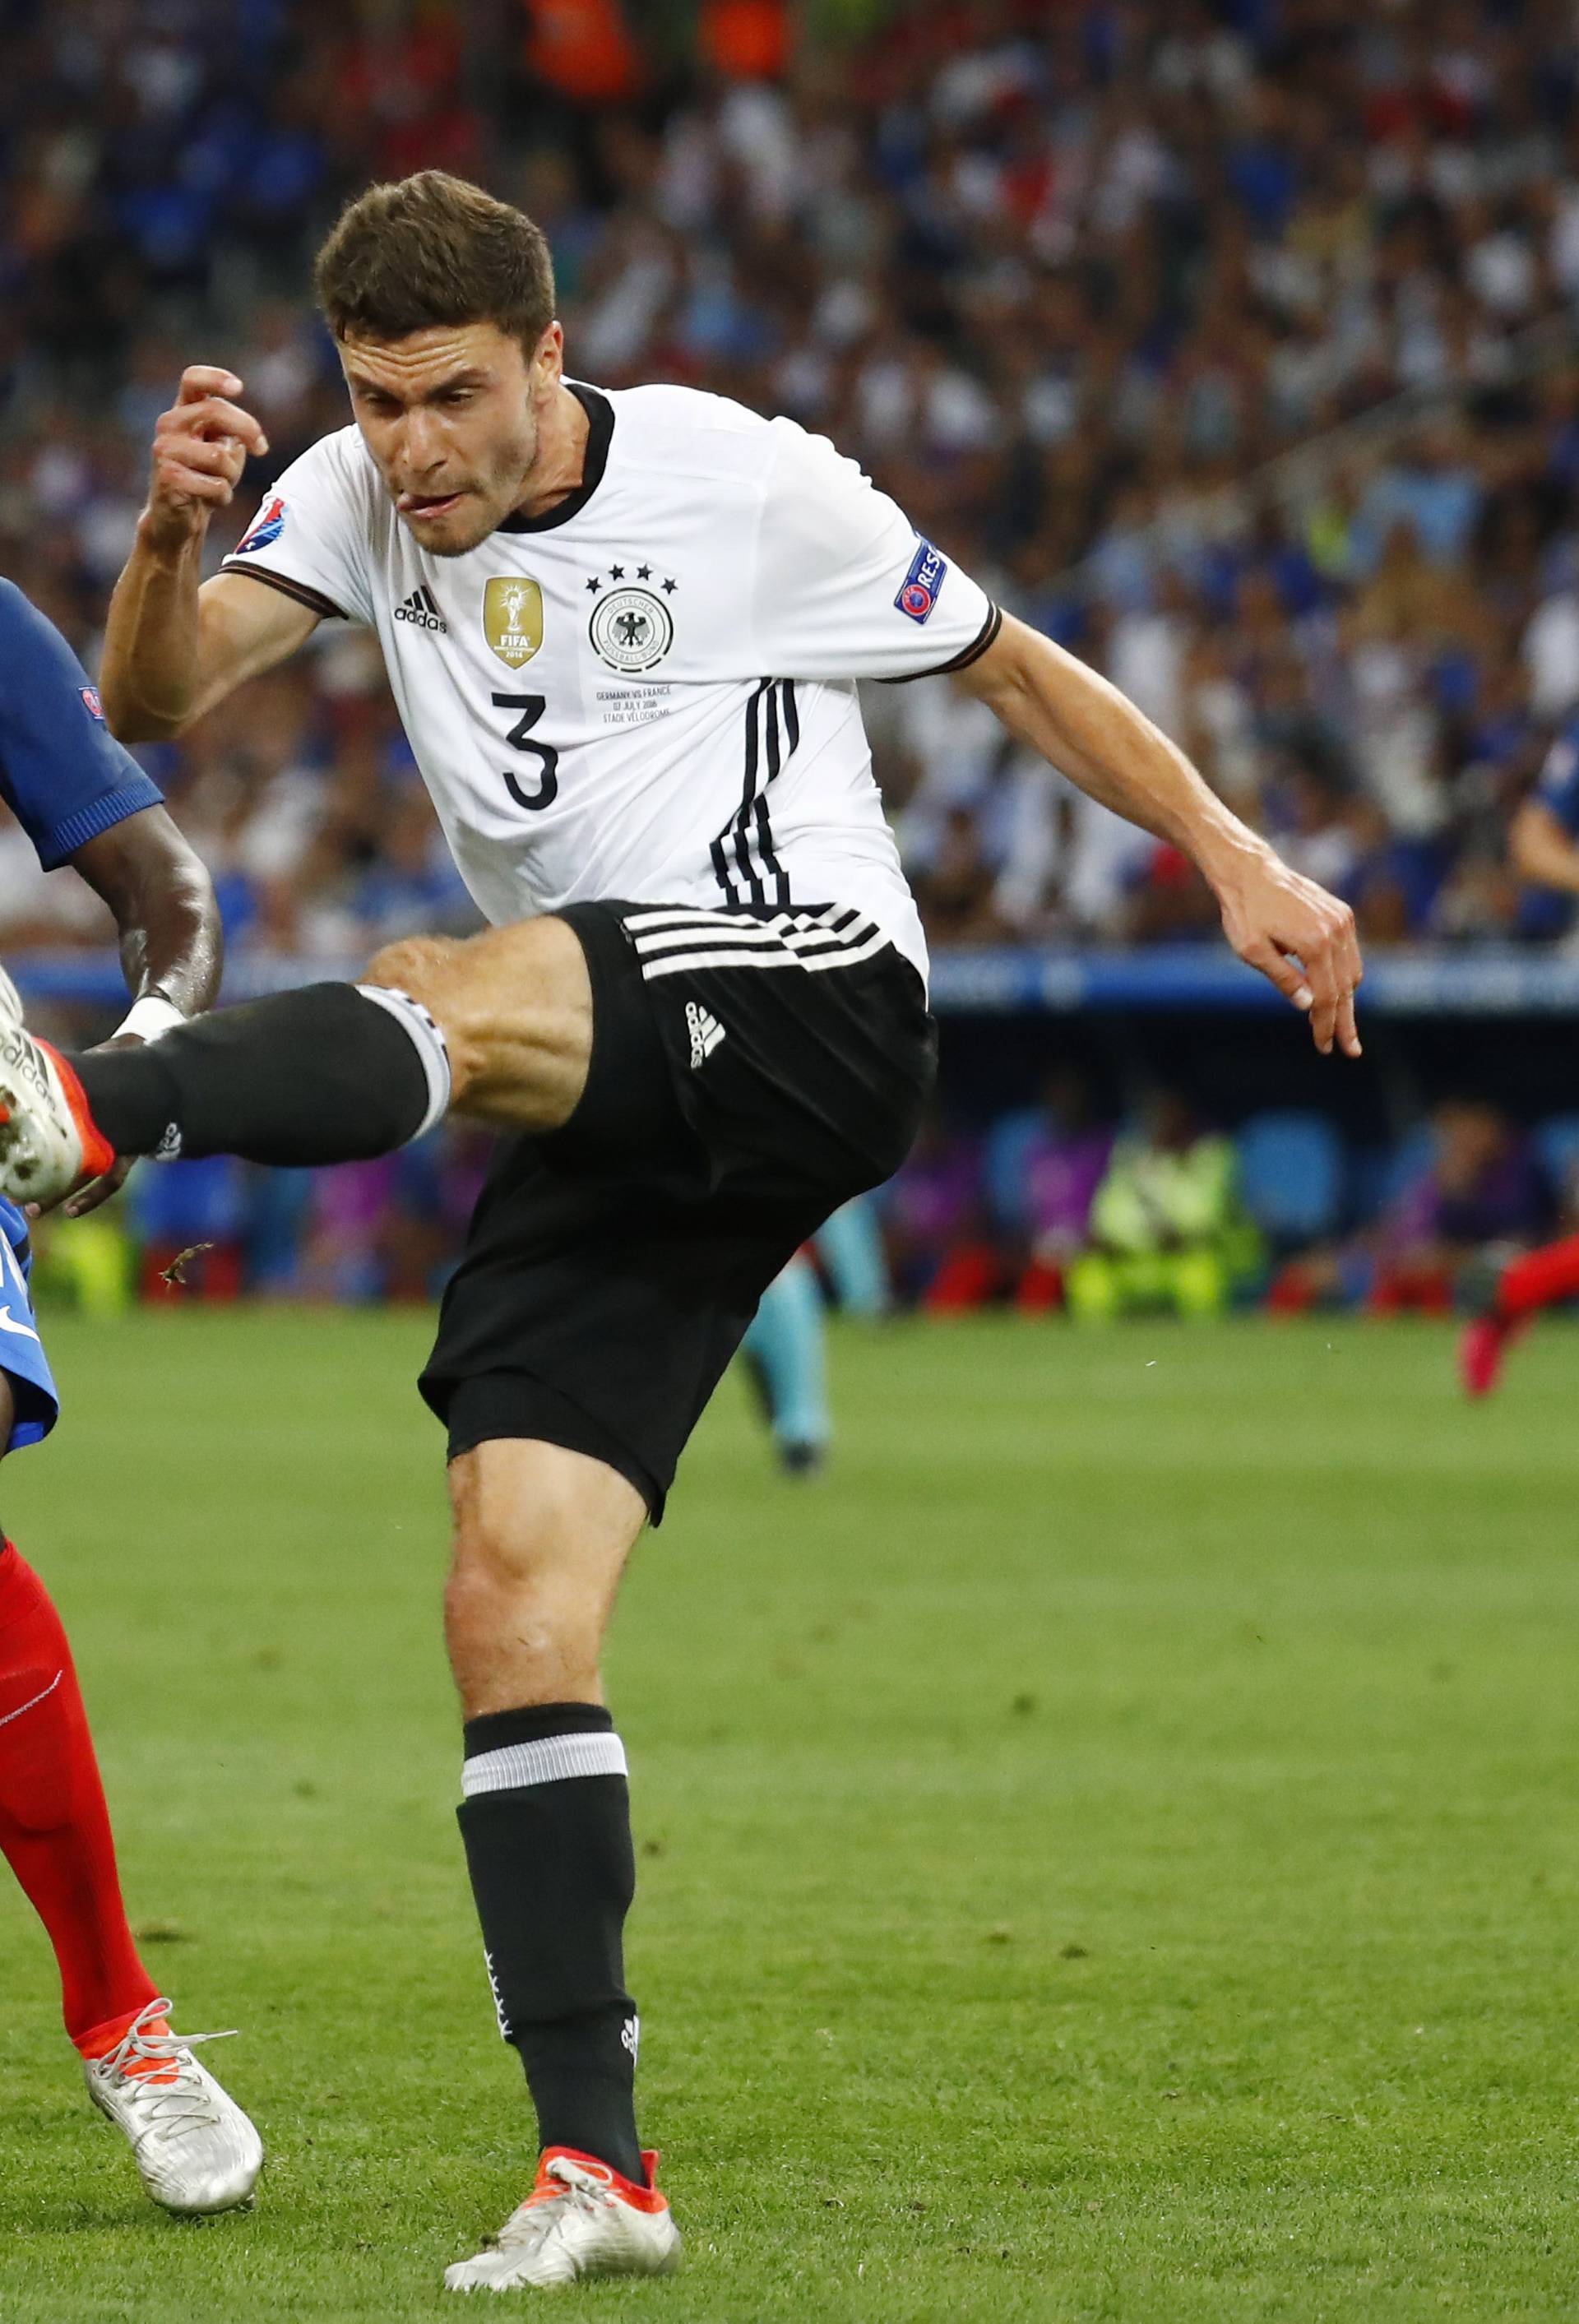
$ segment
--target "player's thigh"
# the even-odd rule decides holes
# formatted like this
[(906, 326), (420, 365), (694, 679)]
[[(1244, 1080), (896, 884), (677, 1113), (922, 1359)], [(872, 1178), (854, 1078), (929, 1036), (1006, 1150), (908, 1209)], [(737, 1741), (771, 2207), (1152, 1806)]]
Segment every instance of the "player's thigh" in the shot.
[(406, 991), (428, 1008), (444, 1033), (452, 1066), (452, 1110), (503, 1127), (544, 1133), (568, 1121), (585, 1089), (592, 1050), (593, 996), (585, 953), (569, 924), (556, 916), (543, 916), (459, 939), (413, 936), (385, 946), (369, 965), (366, 981)]

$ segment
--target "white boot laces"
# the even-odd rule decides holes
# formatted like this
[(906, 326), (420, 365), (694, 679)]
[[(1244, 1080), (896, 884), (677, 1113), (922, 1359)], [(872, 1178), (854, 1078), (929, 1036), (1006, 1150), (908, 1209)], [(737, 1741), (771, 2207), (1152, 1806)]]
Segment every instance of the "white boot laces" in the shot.
[[(234, 2036), (236, 2030), (185, 2035), (149, 2034), (145, 2029), (150, 2020), (168, 2015), (172, 2005), (167, 1997), (156, 1997), (140, 2013), (115, 2049), (92, 2063), (92, 2071), (105, 2080), (123, 2082), (149, 2126), (166, 2131), (217, 2126), (219, 2117), (217, 2105), (187, 2052), (197, 2044)], [(161, 2075), (132, 2073), (128, 2070), (140, 2061), (175, 2069), (172, 2080)]]
[(551, 2233), (573, 2209), (593, 2215), (616, 2201), (609, 2183), (594, 2172), (561, 2155), (548, 2164), (546, 2175), (561, 2182), (559, 2191), (521, 2206), (505, 2224), (497, 2240), (500, 2248), (518, 2249)]

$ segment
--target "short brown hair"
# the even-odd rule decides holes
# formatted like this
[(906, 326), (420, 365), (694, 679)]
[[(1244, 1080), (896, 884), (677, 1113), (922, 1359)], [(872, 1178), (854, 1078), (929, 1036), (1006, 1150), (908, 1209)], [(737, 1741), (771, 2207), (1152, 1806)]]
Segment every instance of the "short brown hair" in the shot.
[(392, 341), (427, 328), (489, 320), (531, 352), (555, 315), (555, 290), (551, 258), (545, 235), (523, 212), (452, 175), (430, 169), (394, 182), (373, 185), (346, 208), (317, 256), (314, 281), (318, 301), (337, 340), (353, 335)]

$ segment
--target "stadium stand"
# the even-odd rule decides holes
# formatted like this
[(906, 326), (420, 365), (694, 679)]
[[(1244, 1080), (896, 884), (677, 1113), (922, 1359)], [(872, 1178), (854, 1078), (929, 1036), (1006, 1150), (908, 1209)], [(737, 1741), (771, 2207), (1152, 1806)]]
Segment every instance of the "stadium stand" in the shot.
[[(345, 415), (332, 354), (303, 296), (312, 244), (347, 190), (422, 163), (476, 172), (534, 211), (553, 237), (572, 362), (603, 382), (685, 379), (828, 430), (1007, 605), (1108, 670), (1295, 862), (1353, 900), (1374, 962), (1371, 1008), (1572, 1008), (1567, 906), (1521, 885), (1508, 861), (1509, 820), (1579, 707), (1579, 107), (1569, 12), (1474, 0), (1361, 12), (1339, 0), (1087, 0), (834, 5), (404, 5), (325, 12), (296, 0), (143, 0), (69, 10), (5, 0), (10, 69), (0, 99), (5, 443), (0, 456), (0, 560), (88, 656), (139, 505), (148, 431), (186, 358), (232, 362), (283, 462)], [(1189, 867), (1020, 758), (979, 706), (927, 687), (868, 689), (876, 763), (935, 943), (943, 1008), (1176, 1006), (1198, 982), (1235, 1007), (1233, 962), (1203, 953), (1211, 903)], [(346, 632), (148, 761), (221, 881), (238, 991), (292, 962), (343, 963), (403, 929), (471, 925), (365, 640)], [(0, 828), (0, 943), (90, 996), (97, 909)], [(1240, 1135), (1246, 1197), (1281, 1249), (1303, 1199), (1319, 1240), (1335, 1163), (1266, 1126)], [(996, 1286), (1023, 1282), (1026, 1232), (1002, 1129), (980, 1190)], [(1387, 1207), (1344, 1159), (1344, 1222)], [(270, 482), (259, 472), (212, 549), (217, 559)], [(913, 1193), (890, 1206), (902, 1273), (925, 1274), (900, 1224)]]

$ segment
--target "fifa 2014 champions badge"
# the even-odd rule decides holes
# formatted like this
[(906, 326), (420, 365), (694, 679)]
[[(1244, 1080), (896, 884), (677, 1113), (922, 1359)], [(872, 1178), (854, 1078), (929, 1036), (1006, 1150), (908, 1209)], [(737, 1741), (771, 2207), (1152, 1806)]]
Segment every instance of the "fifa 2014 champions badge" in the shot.
[(919, 625), (928, 620), (948, 568), (946, 561), (931, 542), (921, 538), (905, 578), (894, 600), (895, 608)]
[(284, 528), (287, 504), (283, 496), (272, 495), (259, 510), (252, 523), (238, 541), (231, 555), (241, 555), (259, 550), (270, 546), (279, 539)]
[(541, 587), (533, 577), (518, 576), (496, 576), (486, 582), (484, 592), (483, 623), (485, 637), (491, 650), (511, 669), (518, 669), (540, 651), (545, 629)]

